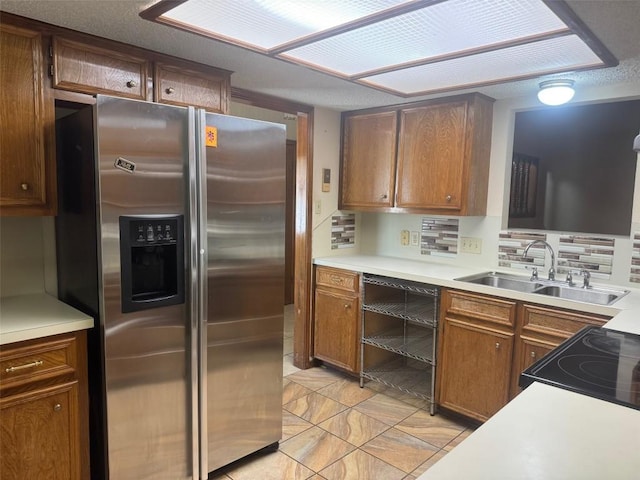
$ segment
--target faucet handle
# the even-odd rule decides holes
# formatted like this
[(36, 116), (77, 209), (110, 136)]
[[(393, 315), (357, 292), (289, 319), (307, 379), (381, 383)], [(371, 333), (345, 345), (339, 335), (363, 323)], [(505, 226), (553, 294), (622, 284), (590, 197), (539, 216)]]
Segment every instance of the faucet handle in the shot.
[(528, 269), (532, 270), (530, 280), (533, 281), (538, 280), (538, 273), (537, 266), (530, 266), (526, 265), (524, 269)]
[(579, 274), (583, 276), (583, 288), (588, 289), (586, 288), (590, 288), (590, 281), (591, 275), (589, 270), (583, 268), (583, 269), (580, 270)]
[(569, 286), (571, 286), (575, 285), (573, 281), (573, 274), (571, 270), (570, 269), (567, 273), (566, 277), (566, 281)]

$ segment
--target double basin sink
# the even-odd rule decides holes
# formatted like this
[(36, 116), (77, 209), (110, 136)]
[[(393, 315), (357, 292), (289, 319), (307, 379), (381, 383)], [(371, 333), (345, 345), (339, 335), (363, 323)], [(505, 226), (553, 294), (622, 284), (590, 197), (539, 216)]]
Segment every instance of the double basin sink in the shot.
[(570, 284), (566, 282), (537, 279), (529, 279), (521, 276), (498, 272), (486, 272), (475, 275), (457, 278), (456, 280), (527, 293), (532, 293), (576, 301), (602, 305), (610, 305), (621, 298), (630, 291), (623, 290), (595, 287), (584, 287)]

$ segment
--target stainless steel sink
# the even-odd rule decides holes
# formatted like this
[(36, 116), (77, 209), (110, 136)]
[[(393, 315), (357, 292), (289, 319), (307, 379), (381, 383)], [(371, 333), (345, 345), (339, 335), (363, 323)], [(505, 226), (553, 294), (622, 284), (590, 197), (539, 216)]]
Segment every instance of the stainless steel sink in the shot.
[(558, 285), (547, 285), (534, 292), (534, 293), (583, 302), (592, 303), (602, 305), (608, 305), (612, 303), (628, 293), (628, 290), (613, 290), (590, 287), (586, 289), (584, 288)]
[(485, 285), (493, 287), (519, 291), (522, 292), (531, 293), (545, 285), (543, 283), (536, 281), (532, 281), (522, 276), (514, 275), (498, 272), (487, 272), (479, 274), (455, 279), (456, 280), (472, 283)]
[(486, 272), (470, 276), (457, 278), (455, 280), (484, 285), (504, 289), (513, 290), (521, 292), (539, 294), (569, 300), (602, 305), (609, 305), (620, 299), (630, 291), (626, 290), (609, 289), (596, 287), (583, 288), (578, 286), (572, 286), (559, 281), (539, 280), (531, 280), (523, 276), (515, 275), (499, 272)]

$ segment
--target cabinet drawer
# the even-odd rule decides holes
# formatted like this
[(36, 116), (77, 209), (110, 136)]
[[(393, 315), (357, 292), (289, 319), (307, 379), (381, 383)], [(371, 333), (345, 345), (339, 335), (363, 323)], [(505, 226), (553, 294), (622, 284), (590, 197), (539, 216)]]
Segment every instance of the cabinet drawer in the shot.
[(577, 332), (584, 327), (588, 325), (603, 325), (610, 319), (607, 317), (568, 311), (560, 311), (556, 309), (550, 309), (538, 306), (526, 304), (522, 306), (522, 326), (523, 334), (535, 332), (562, 338), (567, 338)]
[(148, 63), (145, 59), (57, 37), (53, 38), (53, 60), (54, 64), (53, 83), (55, 88), (91, 94), (104, 93), (130, 98), (147, 100), (147, 90)]
[(65, 336), (50, 340), (42, 339), (29, 344), (22, 343), (13, 349), (10, 345), (0, 351), (0, 390), (68, 374), (74, 374), (77, 366), (76, 341), (74, 336)]
[(357, 293), (359, 289), (359, 273), (325, 267), (316, 267), (316, 284), (319, 286), (324, 286)]
[(160, 63), (156, 63), (155, 68), (154, 97), (156, 102), (175, 105), (201, 107), (211, 112), (226, 113), (228, 100), (227, 94), (229, 85), (227, 74), (218, 75), (214, 72), (197, 71)]
[(477, 295), (455, 291), (446, 291), (450, 301), (446, 306), (446, 312), (450, 314), (466, 316), (492, 323), (508, 326), (513, 326), (515, 321), (516, 302), (488, 297), (481, 295)]

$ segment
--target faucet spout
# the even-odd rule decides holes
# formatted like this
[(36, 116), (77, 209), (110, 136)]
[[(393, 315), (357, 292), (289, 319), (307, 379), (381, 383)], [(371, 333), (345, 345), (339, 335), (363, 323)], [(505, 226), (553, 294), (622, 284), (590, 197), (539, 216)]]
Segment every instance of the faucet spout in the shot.
[(544, 246), (549, 250), (551, 258), (551, 265), (548, 272), (548, 280), (555, 280), (556, 267), (555, 254), (553, 249), (550, 244), (545, 241), (540, 239), (536, 239), (529, 243), (525, 248), (522, 257), (523, 259), (527, 258), (528, 251), (533, 245), (540, 244)]

